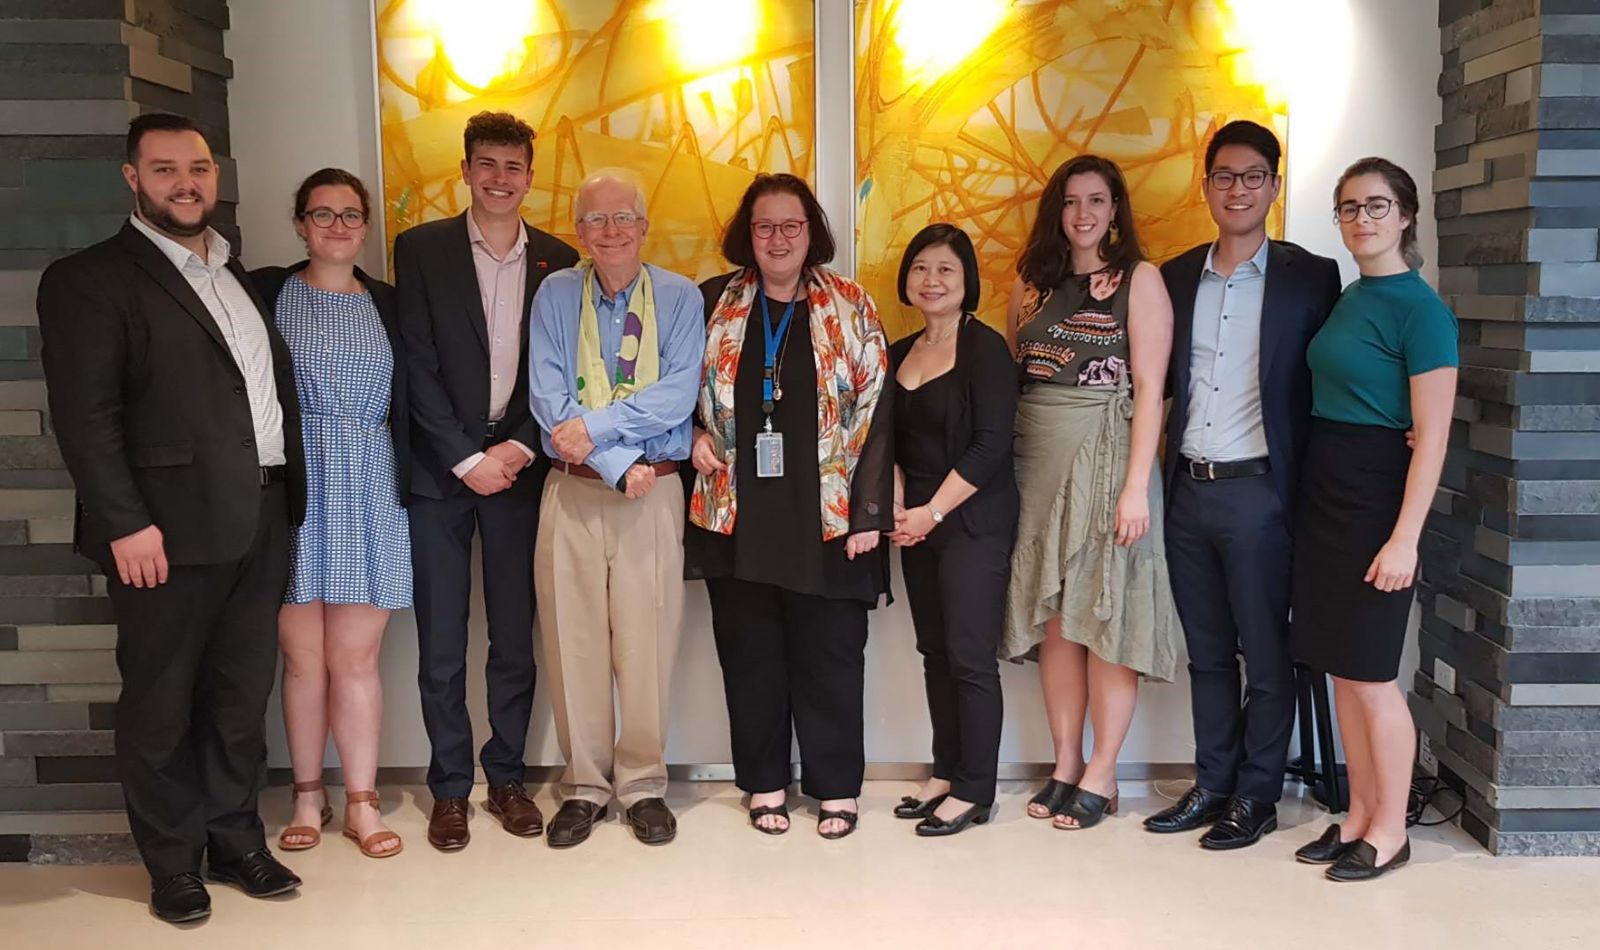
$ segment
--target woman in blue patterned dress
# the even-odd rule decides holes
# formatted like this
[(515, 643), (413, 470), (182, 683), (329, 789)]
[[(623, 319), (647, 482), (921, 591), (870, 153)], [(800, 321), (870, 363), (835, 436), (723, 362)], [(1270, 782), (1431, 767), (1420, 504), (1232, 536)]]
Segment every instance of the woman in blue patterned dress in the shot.
[(284, 851), (314, 847), (332, 816), (322, 784), (323, 757), (330, 726), (346, 778), (344, 833), (369, 857), (389, 857), (401, 851), (400, 837), (383, 826), (375, 786), (382, 706), (377, 654), (391, 610), (411, 607), (412, 581), (404, 476), (408, 469), (407, 412), (403, 353), (396, 323), (394, 289), (354, 266), (368, 232), (369, 196), (360, 179), (340, 169), (322, 169), (303, 181), (295, 197), (295, 229), (307, 247), (308, 259), (291, 268), (264, 268), (251, 274), (293, 356), (307, 458), (307, 508), (305, 520), (291, 538), (291, 578), (278, 624), (285, 659), (282, 698), (294, 780), (294, 815), (278, 840)]

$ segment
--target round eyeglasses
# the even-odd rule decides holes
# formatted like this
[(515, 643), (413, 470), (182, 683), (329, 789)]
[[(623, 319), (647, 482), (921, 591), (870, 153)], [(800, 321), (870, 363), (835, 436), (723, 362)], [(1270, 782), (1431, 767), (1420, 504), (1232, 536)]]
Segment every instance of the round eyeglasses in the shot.
[(366, 214), (358, 210), (350, 209), (338, 212), (326, 207), (318, 207), (303, 213), (300, 217), (310, 220), (313, 225), (324, 229), (331, 228), (336, 220), (341, 221), (348, 229), (355, 229), (364, 225), (367, 220)]
[(808, 223), (807, 219), (791, 219), (780, 222), (764, 221), (766, 220), (752, 222), (751, 231), (754, 236), (764, 239), (771, 238), (775, 233), (781, 233), (784, 237), (792, 239), (797, 238)]
[(1363, 209), (1370, 220), (1379, 220), (1385, 218), (1397, 203), (1394, 199), (1382, 197), (1372, 197), (1363, 202), (1349, 201), (1342, 202), (1335, 207), (1335, 220), (1344, 223), (1354, 222)]
[(1221, 191), (1225, 191), (1232, 188), (1236, 182), (1242, 182), (1245, 187), (1250, 190), (1259, 190), (1270, 178), (1277, 177), (1264, 169), (1250, 169), (1243, 172), (1236, 172), (1225, 170), (1214, 171), (1208, 174), (1206, 178), (1212, 188)]

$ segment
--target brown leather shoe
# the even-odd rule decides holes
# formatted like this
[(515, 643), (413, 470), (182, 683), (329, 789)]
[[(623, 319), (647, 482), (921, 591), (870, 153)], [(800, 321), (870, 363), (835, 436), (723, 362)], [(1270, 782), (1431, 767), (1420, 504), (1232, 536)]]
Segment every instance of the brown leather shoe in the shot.
[(662, 798), (652, 797), (640, 800), (626, 810), (626, 816), (634, 832), (635, 836), (640, 842), (651, 845), (669, 844), (675, 837), (677, 826), (675, 817)]
[(499, 819), (504, 830), (521, 837), (536, 837), (543, 833), (544, 823), (542, 813), (521, 782), (513, 782), (498, 786), (490, 786), (487, 800), (486, 811)]
[(439, 851), (452, 852), (465, 848), (471, 839), (468, 826), (469, 804), (467, 798), (445, 798), (436, 800), (431, 812), (427, 832), (427, 841)]

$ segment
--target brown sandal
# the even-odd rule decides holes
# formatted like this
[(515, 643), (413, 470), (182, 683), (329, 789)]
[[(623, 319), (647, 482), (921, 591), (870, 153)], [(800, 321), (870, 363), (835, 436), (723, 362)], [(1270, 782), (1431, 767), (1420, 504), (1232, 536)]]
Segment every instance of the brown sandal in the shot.
[[(384, 831), (376, 832), (363, 839), (349, 826), (349, 808), (365, 803), (369, 804), (375, 811), (379, 809), (379, 794), (375, 791), (346, 792), (346, 826), (342, 832), (343, 836), (355, 842), (365, 856), (378, 859), (391, 857), (402, 852), (403, 846), (400, 835), (392, 831)], [(389, 850), (376, 850), (376, 847), (390, 841), (398, 842), (397, 846)]]
[[(279, 848), (284, 851), (301, 851), (310, 849), (320, 844), (321, 834), (320, 829), (302, 825), (290, 825), (282, 830), (279, 837)], [(302, 794), (324, 790), (324, 783), (320, 780), (293, 783), (292, 802)], [(325, 803), (320, 814), (320, 826), (325, 827), (332, 821), (333, 811), (330, 804)], [(291, 837), (305, 837), (311, 840), (301, 843), (291, 843), (286, 840)]]

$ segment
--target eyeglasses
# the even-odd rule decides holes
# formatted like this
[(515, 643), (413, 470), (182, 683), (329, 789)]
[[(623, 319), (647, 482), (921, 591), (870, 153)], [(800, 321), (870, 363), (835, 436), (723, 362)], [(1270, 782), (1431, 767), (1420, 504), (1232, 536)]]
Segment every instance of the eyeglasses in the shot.
[(797, 238), (808, 223), (807, 219), (791, 219), (780, 222), (764, 221), (756, 221), (751, 223), (751, 231), (754, 236), (764, 239), (771, 238), (775, 232), (781, 233), (786, 238)]
[(300, 216), (304, 219), (309, 219), (313, 225), (324, 229), (331, 228), (336, 220), (341, 221), (348, 229), (355, 229), (363, 226), (367, 220), (367, 215), (359, 210), (349, 209), (339, 212), (323, 206), (309, 210)]
[(1338, 204), (1334, 210), (1336, 220), (1345, 223), (1354, 222), (1364, 208), (1370, 220), (1379, 220), (1385, 218), (1397, 203), (1394, 199), (1382, 197), (1372, 197), (1363, 202), (1347, 201)]
[(578, 217), (577, 222), (593, 230), (603, 229), (608, 222), (620, 229), (626, 229), (646, 220), (644, 216), (628, 209), (608, 214), (603, 212), (590, 212)]
[(1273, 174), (1263, 169), (1250, 169), (1240, 173), (1224, 170), (1214, 171), (1205, 176), (1211, 187), (1216, 190), (1225, 191), (1232, 188), (1236, 182), (1242, 182), (1248, 190), (1259, 190), (1269, 179), (1277, 177)]

